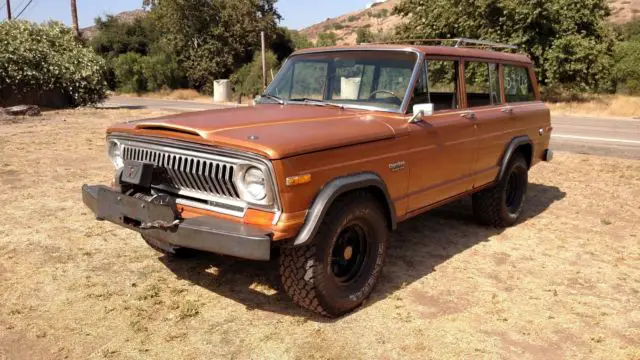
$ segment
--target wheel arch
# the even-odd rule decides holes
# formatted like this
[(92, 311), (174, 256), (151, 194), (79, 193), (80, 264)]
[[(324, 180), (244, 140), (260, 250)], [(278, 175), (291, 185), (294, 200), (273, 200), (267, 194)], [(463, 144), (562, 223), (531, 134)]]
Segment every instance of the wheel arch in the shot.
[(505, 175), (507, 168), (508, 163), (515, 153), (522, 153), (527, 163), (528, 168), (531, 168), (533, 161), (534, 147), (533, 143), (529, 137), (525, 135), (513, 138), (507, 147), (501, 161), (500, 167), (500, 171), (498, 177), (498, 181), (502, 180)]
[(360, 173), (333, 179), (322, 188), (316, 197), (308, 211), (304, 224), (294, 241), (294, 246), (300, 246), (308, 244), (312, 241), (316, 234), (324, 217), (337, 198), (353, 191), (358, 190), (364, 190), (370, 192), (380, 203), (387, 218), (390, 229), (395, 230), (397, 226), (396, 212), (394, 204), (389, 195), (386, 185), (380, 176), (374, 173), (368, 172), (364, 173)]

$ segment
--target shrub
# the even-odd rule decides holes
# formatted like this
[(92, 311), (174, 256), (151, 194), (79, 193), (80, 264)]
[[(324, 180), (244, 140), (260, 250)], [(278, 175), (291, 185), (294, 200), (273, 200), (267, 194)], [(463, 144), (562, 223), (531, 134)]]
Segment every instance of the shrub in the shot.
[(137, 53), (132, 52), (121, 55), (113, 60), (113, 67), (117, 82), (117, 89), (123, 92), (140, 94), (147, 91), (147, 81), (144, 70), (144, 57)]
[(316, 46), (321, 47), (334, 46), (337, 44), (338, 38), (337, 40), (337, 35), (333, 32), (328, 32), (326, 33), (322, 33), (318, 34), (317, 43), (316, 41)]
[(640, 38), (636, 41), (630, 41), (618, 43), (616, 46), (614, 55), (615, 61), (615, 65), (613, 69), (614, 79), (616, 83), (618, 92), (635, 95), (640, 95), (640, 55)]
[(359, 28), (356, 33), (357, 34), (356, 43), (359, 44), (365, 43), (369, 43), (374, 41), (374, 34), (367, 28)]
[[(69, 106), (76, 107), (100, 102), (106, 97), (105, 64), (103, 59), (77, 41), (72, 31), (61, 23), (53, 22), (41, 25), (25, 21), (5, 21), (0, 23), (0, 80), (0, 98), (4, 104), (31, 100), (43, 106)], [(53, 97), (61, 100), (52, 100)]]
[[(262, 62), (260, 52), (256, 52), (251, 63), (245, 65), (235, 72), (231, 77), (231, 81), (235, 89), (235, 92), (243, 96), (248, 96), (252, 97), (263, 92), (263, 83), (262, 78), (263, 74), (262, 67)], [(266, 53), (267, 75), (267, 80), (272, 80), (270, 76), (272, 70), (274, 74), (277, 72), (278, 63), (275, 55), (270, 51)]]

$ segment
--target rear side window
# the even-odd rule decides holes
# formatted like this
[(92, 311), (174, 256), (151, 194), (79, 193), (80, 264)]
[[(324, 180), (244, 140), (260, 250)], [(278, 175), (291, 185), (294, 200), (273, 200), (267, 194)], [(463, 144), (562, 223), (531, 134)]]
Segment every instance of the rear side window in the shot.
[(501, 104), (498, 65), (494, 63), (474, 62), (465, 62), (465, 76), (467, 103), (469, 107), (476, 107), (494, 105)]
[(504, 68), (504, 79), (506, 99), (508, 103), (535, 101), (536, 97), (533, 88), (528, 69), (524, 67), (520, 67), (505, 65)]

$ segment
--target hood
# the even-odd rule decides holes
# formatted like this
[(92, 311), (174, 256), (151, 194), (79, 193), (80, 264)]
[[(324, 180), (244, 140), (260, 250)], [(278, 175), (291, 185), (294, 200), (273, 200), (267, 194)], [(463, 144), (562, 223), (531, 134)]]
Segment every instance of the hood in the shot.
[(213, 110), (180, 114), (116, 125), (108, 130), (109, 133), (121, 132), (141, 135), (167, 137), (232, 148), (236, 148), (259, 153), (271, 159), (278, 159), (316, 151), (391, 138), (406, 129), (404, 117), (395, 114), (317, 106), (291, 105), (265, 105), (250, 107)]

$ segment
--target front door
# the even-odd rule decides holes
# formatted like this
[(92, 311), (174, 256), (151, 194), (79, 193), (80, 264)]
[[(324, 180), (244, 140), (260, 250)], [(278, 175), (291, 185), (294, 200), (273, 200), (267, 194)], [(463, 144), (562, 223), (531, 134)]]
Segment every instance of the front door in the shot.
[(476, 143), (475, 120), (470, 113), (461, 109), (462, 103), (459, 78), (460, 70), (460, 59), (428, 59), (423, 74), (416, 88), (413, 103), (434, 103), (434, 115), (424, 117), (422, 122), (410, 125), (410, 154), (408, 163), (410, 170), (409, 199), (409, 212), (417, 212), (472, 189)]

